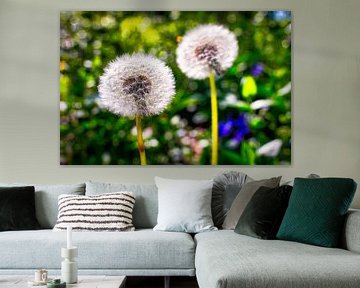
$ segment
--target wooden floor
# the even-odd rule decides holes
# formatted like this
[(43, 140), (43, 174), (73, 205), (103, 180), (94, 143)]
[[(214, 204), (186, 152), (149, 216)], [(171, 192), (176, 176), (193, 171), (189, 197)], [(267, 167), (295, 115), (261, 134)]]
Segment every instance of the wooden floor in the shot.
[[(164, 286), (164, 277), (134, 277), (128, 276), (126, 282), (126, 288), (140, 287), (145, 288), (163, 288)], [(170, 287), (173, 288), (198, 288), (197, 282), (195, 277), (171, 277), (170, 280)]]

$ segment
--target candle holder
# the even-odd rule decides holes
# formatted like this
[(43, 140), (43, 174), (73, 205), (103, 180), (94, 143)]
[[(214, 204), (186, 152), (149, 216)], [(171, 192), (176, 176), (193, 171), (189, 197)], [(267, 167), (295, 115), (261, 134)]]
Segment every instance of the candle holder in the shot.
[(61, 264), (61, 279), (68, 284), (78, 283), (77, 282), (78, 274), (77, 263), (75, 260), (75, 256), (76, 258), (78, 254), (78, 250), (77, 247), (72, 247), (70, 248), (61, 248), (61, 256), (66, 259), (64, 259)]

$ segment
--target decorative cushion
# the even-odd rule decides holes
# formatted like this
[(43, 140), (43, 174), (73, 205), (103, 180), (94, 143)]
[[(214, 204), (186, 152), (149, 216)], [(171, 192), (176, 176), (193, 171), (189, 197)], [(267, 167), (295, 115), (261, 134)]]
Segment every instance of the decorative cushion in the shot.
[(35, 211), (35, 198), (34, 196), (35, 190), (33, 186), (26, 186), (24, 187), (0, 187), (0, 231), (25, 230), (30, 230), (39, 229), (40, 226), (36, 218)]
[(340, 237), (345, 216), (350, 206), (356, 190), (356, 182), (348, 178), (323, 178), (315, 179), (295, 178), (293, 190), (289, 201), (289, 205), (277, 235), (277, 239), (295, 241), (325, 247), (337, 247)]
[(281, 175), (280, 177), (275, 177), (273, 178), (254, 181), (249, 182), (243, 185), (241, 189), (233, 202), (229, 211), (224, 219), (223, 228), (224, 229), (234, 230), (237, 223), (242, 213), (252, 197), (255, 193), (261, 186), (273, 188), (278, 187), (281, 179)]
[(10, 187), (13, 186), (17, 187), (22, 186), (35, 186), (35, 200), (36, 216), (40, 224), (42, 229), (52, 229), (56, 223), (58, 212), (58, 197), (62, 194), (85, 195), (85, 183), (77, 184), (43, 185), (31, 184), (21, 184), (17, 183), (13, 184), (4, 183), (0, 183), (0, 186)]
[(228, 171), (218, 175), (214, 178), (214, 182), (212, 192), (212, 215), (215, 227), (221, 228), (226, 215), (228, 212), (233, 202), (240, 190), (243, 184), (252, 180), (254, 180), (244, 173), (235, 171)]
[(235, 230), (236, 233), (263, 239), (275, 239), (277, 233), (286, 210), (293, 186), (286, 185), (276, 188), (260, 187), (255, 193), (246, 207), (237, 224)]
[(201, 181), (189, 180), (177, 180), (155, 177), (155, 182), (158, 188), (158, 197), (159, 211), (157, 220), (157, 224), (154, 228), (154, 230), (183, 232), (194, 233), (202, 232), (206, 231), (217, 230), (213, 223), (211, 215), (211, 195), (213, 183), (213, 180), (205, 180)]
[(59, 196), (59, 213), (57, 222), (54, 228), (55, 231), (64, 230), (70, 225), (74, 231), (133, 231), (134, 227), (132, 223), (132, 213), (135, 202), (135, 198), (132, 192), (120, 192), (116, 193), (109, 193), (93, 196), (85, 196), (63, 195)]

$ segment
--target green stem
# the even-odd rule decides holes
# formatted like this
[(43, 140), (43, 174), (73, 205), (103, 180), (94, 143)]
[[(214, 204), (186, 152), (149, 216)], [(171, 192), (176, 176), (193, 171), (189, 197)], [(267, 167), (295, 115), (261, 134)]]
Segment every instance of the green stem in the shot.
[(210, 84), (211, 104), (211, 115), (212, 119), (211, 132), (212, 147), (211, 162), (212, 165), (217, 165), (218, 161), (218, 112), (217, 97), (215, 79), (215, 74), (216, 73), (212, 72), (209, 77)]
[(141, 117), (140, 115), (136, 115), (135, 120), (136, 120), (137, 136), (138, 148), (140, 157), (140, 161), (141, 165), (147, 165), (146, 160), (145, 148), (143, 139), (141, 121)]

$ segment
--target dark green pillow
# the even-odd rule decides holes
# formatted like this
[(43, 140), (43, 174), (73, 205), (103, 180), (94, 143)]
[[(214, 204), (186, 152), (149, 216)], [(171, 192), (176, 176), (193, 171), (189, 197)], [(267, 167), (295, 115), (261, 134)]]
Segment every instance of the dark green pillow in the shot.
[(344, 220), (346, 214), (350, 206), (356, 190), (356, 182), (348, 178), (323, 178), (313, 179), (295, 178), (293, 190), (289, 202), (289, 204), (277, 235), (277, 238), (282, 240), (295, 241), (325, 247), (336, 247), (338, 246)]
[(238, 222), (235, 229), (236, 233), (262, 239), (274, 239), (277, 233), (286, 210), (292, 189), (292, 187), (288, 185), (274, 188), (264, 187), (260, 187), (255, 193), (247, 205)]
[(0, 231), (23, 230), (28, 230), (39, 229), (40, 226), (36, 218), (35, 209), (35, 190), (33, 186), (27, 186), (25, 187), (0, 187)]

